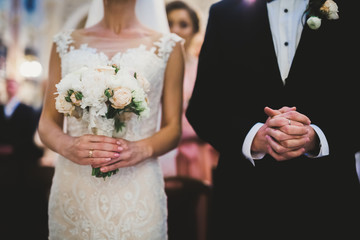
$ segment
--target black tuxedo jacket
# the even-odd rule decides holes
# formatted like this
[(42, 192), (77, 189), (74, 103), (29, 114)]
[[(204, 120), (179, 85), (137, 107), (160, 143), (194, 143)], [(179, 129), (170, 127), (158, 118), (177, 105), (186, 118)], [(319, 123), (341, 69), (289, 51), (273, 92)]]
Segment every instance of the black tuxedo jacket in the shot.
[(6, 118), (4, 114), (4, 106), (0, 104), (0, 145), (10, 145), (13, 149), (13, 153), (5, 156), (0, 156), (0, 163), (2, 167), (1, 182), (1, 186), (9, 186), (16, 183), (23, 184), (22, 182), (30, 171), (29, 167), (37, 166), (38, 161), (42, 154), (42, 150), (37, 147), (34, 142), (34, 134), (36, 130), (39, 116), (32, 107), (22, 103), (20, 103), (10, 118)]
[[(359, 102), (356, 98), (355, 83), (358, 79), (356, 72), (358, 67), (356, 59), (359, 53), (359, 43), (354, 31), (357, 21), (355, 7), (349, 3), (338, 1), (340, 20), (323, 20), (319, 30), (311, 30), (305, 22), (301, 38), (287, 79), (284, 86), (280, 74), (270, 28), (265, 0), (250, 1), (242, 0), (224, 0), (211, 6), (205, 39), (200, 55), (196, 84), (186, 114), (189, 121), (199, 136), (211, 144), (221, 153), (214, 181), (214, 218), (222, 220), (215, 223), (214, 229), (220, 228), (220, 234), (238, 232), (237, 221), (226, 221), (231, 215), (235, 218), (244, 217), (243, 222), (251, 222), (242, 229), (252, 229), (265, 220), (267, 226), (276, 214), (280, 216), (282, 224), (296, 221), (299, 228), (306, 229), (317, 224), (319, 219), (332, 221), (340, 214), (347, 219), (354, 213), (353, 206), (360, 190), (355, 168), (354, 152), (360, 150), (358, 125), (359, 117), (354, 113), (359, 111)], [(278, 162), (268, 155), (257, 161), (255, 168), (242, 153), (242, 144), (251, 127), (258, 122), (264, 123), (267, 118), (263, 111), (266, 106), (276, 109), (286, 106), (296, 106), (298, 111), (309, 117), (312, 123), (321, 128), (329, 142), (330, 156), (313, 159), (303, 156), (284, 162)], [(305, 227), (298, 220), (306, 215), (314, 220)]]

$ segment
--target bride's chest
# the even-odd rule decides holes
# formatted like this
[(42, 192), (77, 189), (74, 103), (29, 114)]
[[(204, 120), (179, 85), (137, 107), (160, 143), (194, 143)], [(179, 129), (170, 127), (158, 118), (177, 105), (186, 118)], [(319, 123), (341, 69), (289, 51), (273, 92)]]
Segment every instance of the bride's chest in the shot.
[(79, 49), (71, 48), (67, 53), (63, 55), (61, 60), (62, 70), (62, 75), (64, 76), (69, 73), (77, 70), (85, 66), (90, 68), (95, 67), (107, 65), (110, 66), (114, 64), (121, 68), (121, 66), (131, 69), (144, 75), (150, 80), (155, 77), (158, 78), (158, 76), (163, 76), (166, 64), (157, 54), (154, 49), (147, 49), (144, 45), (136, 48), (130, 48), (125, 51), (119, 51), (115, 53), (110, 57), (103, 52), (93, 48), (88, 47), (84, 43)]

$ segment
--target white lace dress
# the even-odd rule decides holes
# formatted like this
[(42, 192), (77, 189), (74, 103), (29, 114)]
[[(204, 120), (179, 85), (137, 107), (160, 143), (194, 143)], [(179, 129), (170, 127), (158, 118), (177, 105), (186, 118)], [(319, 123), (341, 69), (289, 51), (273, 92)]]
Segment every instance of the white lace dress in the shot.
[[(91, 176), (91, 166), (78, 165), (60, 156), (56, 163), (49, 203), (49, 229), (50, 233), (49, 240), (75, 240), (86, 239), (127, 240), (131, 239), (158, 240), (167, 239), (167, 205), (162, 172), (157, 159), (149, 159), (135, 166), (121, 169), (118, 173), (105, 180)], [(110, 64), (116, 64), (120, 66), (126, 66), (142, 73), (150, 81), (151, 89), (148, 95), (150, 106), (150, 118), (139, 120), (135, 117), (126, 123), (126, 131), (123, 138), (130, 140), (138, 140), (151, 136), (157, 131), (159, 124), (159, 115), (163, 85), (163, 78), (168, 58), (176, 42), (181, 40), (176, 34), (167, 34), (153, 44), (151, 48), (141, 45), (116, 54), (110, 59), (102, 52), (83, 44), (78, 48), (71, 46), (72, 42), (71, 31), (65, 31), (55, 36), (54, 41), (61, 59), (62, 76), (85, 65), (89, 67)], [(87, 123), (69, 116), (66, 122), (67, 133), (73, 136), (79, 136), (88, 133)]]

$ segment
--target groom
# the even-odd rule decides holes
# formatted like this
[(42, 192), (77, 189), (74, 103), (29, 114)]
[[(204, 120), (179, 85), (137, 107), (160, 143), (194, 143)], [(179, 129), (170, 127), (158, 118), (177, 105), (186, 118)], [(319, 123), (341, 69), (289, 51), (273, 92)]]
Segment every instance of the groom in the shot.
[(262, 235), (278, 237), (285, 236), (289, 239), (299, 235), (324, 237), (328, 235), (335, 237), (337, 233), (350, 234), (359, 226), (359, 200), (360, 188), (356, 173), (354, 153), (360, 149), (358, 126), (360, 122), (358, 115), (360, 101), (356, 98), (355, 83), (359, 80), (356, 60), (359, 53), (359, 42), (355, 33), (358, 7), (356, 1), (292, 0), (224, 0), (211, 6), (205, 39), (200, 55), (196, 84), (186, 114), (189, 121), (199, 136), (214, 146), (221, 154), (214, 178), (214, 195), (211, 231), (211, 239), (236, 239), (246, 236)]

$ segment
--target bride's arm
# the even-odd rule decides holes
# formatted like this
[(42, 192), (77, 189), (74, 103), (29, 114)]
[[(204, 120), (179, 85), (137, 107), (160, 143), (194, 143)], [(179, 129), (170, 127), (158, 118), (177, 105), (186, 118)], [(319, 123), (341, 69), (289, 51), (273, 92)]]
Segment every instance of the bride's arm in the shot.
[(151, 157), (159, 156), (173, 149), (177, 146), (181, 136), (181, 130), (183, 95), (184, 62), (184, 51), (182, 42), (178, 42), (174, 48), (172, 54), (170, 55), (165, 73), (162, 101), (162, 111), (161, 128), (159, 132), (152, 137), (143, 141), (147, 142), (151, 147), (152, 153)]
[[(113, 170), (118, 168), (132, 166), (150, 157), (154, 157), (159, 156), (175, 148), (180, 140), (181, 132), (181, 120), (182, 108), (183, 88), (184, 66), (184, 55), (182, 43), (178, 42), (174, 48), (168, 60), (167, 67), (165, 73), (164, 86), (162, 100), (162, 113), (161, 128), (157, 133), (150, 137), (139, 141), (132, 142), (121, 139), (121, 146), (125, 149), (120, 153), (120, 157), (111, 161), (112, 164), (101, 168), (101, 171), (105, 172)], [(99, 164), (93, 167), (101, 167)]]
[[(55, 109), (55, 100), (56, 84), (60, 81), (61, 77), (60, 57), (56, 51), (56, 47), (55, 43), (52, 47), (49, 68), (49, 83), (45, 93), (43, 106), (38, 129), (41, 141), (50, 149), (76, 163), (84, 165), (95, 163), (102, 163), (103, 164), (118, 156), (119, 148), (120, 147), (116, 139), (103, 136), (97, 136), (89, 135), (78, 137), (73, 137), (63, 132), (63, 122), (64, 116)], [(93, 149), (93, 158), (88, 158), (89, 151)]]

